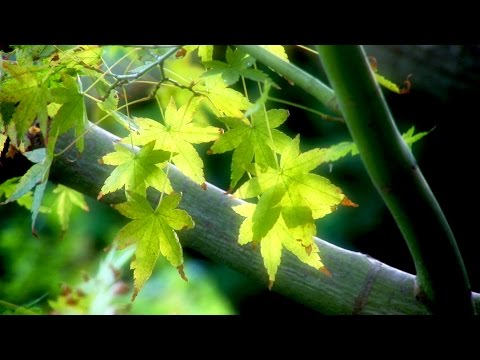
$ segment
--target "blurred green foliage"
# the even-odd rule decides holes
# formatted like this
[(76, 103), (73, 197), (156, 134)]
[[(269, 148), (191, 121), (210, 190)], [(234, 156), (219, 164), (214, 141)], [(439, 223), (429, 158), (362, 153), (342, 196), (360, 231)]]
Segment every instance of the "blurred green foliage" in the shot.
[[(30, 233), (30, 219), (29, 212), (15, 203), (0, 207), (0, 314), (15, 314), (50, 313), (54, 309), (54, 313), (68, 314), (95, 313), (112, 314), (108, 301), (114, 301), (117, 308), (132, 314), (234, 314), (235, 310), (230, 301), (221, 290), (205, 263), (187, 258), (185, 269), (190, 280), (187, 284), (163, 261), (159, 261), (151, 281), (133, 304), (130, 302), (131, 290), (128, 286), (113, 297), (112, 292), (119, 291), (117, 283), (109, 283), (109, 270), (108, 255), (103, 250), (109, 245), (125, 219), (108, 207), (93, 200), (87, 199), (91, 211), (87, 213), (75, 208), (71, 217), (69, 230), (62, 236), (62, 229), (54, 214), (41, 214), (38, 223), (39, 240)], [(79, 304), (62, 297), (68, 288), (81, 289), (84, 294), (90, 295), (89, 300)], [(124, 284), (132, 284), (132, 274), (128, 267), (128, 261), (124, 262), (118, 271)], [(46, 205), (50, 203), (53, 197), (48, 191), (45, 201)], [(117, 257), (128, 250), (115, 252)], [(97, 307), (90, 303), (96, 302)]]

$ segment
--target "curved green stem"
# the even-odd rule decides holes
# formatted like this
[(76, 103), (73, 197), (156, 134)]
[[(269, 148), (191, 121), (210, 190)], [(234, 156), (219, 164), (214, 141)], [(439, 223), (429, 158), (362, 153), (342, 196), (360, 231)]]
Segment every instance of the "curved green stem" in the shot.
[(474, 314), (470, 286), (464, 265), (453, 234), (443, 213), (421, 172), (411, 152), (402, 139), (399, 133), (378, 85), (373, 76), (362, 46), (318, 46), (321, 61), (335, 92), (337, 100), (347, 125), (371, 179), (391, 212), (407, 243), (415, 264), (418, 286), (417, 297), (425, 302), (436, 313)]
[(297, 85), (305, 91), (313, 96), (323, 104), (336, 115), (341, 115), (337, 105), (333, 91), (319, 80), (296, 66), (283, 60), (260, 46), (256, 45), (236, 45), (240, 48), (264, 64), (276, 71), (290, 81)]

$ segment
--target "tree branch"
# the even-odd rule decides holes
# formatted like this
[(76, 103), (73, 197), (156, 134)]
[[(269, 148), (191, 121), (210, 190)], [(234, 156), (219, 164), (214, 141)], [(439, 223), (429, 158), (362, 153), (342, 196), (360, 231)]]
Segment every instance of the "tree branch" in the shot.
[(336, 115), (341, 115), (333, 91), (329, 87), (313, 76), (304, 71), (298, 67), (281, 59), (265, 49), (256, 45), (236, 45), (240, 48), (264, 64), (268, 66), (283, 76), (288, 80), (292, 82), (317, 99), (331, 111)]
[[(333, 275), (329, 277), (301, 262), (285, 251), (273, 290), (325, 314), (430, 314), (429, 308), (415, 298), (414, 285), (414, 276), (391, 267), (363, 254), (346, 250), (316, 238), (324, 262)], [(232, 211), (230, 207), (243, 201), (228, 197), (223, 190), (209, 184), (206, 191), (188, 179), (173, 166), (169, 171), (169, 177), (175, 190), (184, 192), (180, 206), (190, 213), (196, 224), (194, 229), (180, 232), (179, 236), (183, 245), (196, 250), (214, 261), (222, 263), (267, 285), (267, 275), (258, 247), (255, 251), (249, 246), (242, 246), (237, 243), (238, 228), (243, 218)], [(113, 168), (97, 163), (99, 159), (107, 153), (113, 151), (113, 142), (119, 138), (92, 124), (92, 130), (85, 137), (85, 150), (80, 156), (74, 147), (57, 158), (52, 165), (50, 180), (56, 181), (94, 198)], [(101, 201), (108, 204), (126, 201), (121, 191), (104, 196)], [(59, 139), (57, 151), (62, 149), (74, 139), (70, 134)], [(480, 294), (473, 294), (476, 308), (480, 310)], [(151, 191), (149, 197), (153, 202), (159, 196)]]
[(337, 100), (353, 139), (357, 145), (362, 160), (371, 179), (391, 212), (407, 243), (415, 264), (419, 288), (418, 297), (425, 300), (435, 313), (474, 314), (470, 286), (464, 265), (453, 234), (443, 213), (421, 172), (413, 155), (402, 139), (399, 133), (378, 85), (374, 78), (362, 46), (318, 46), (320, 58), (335, 92)]

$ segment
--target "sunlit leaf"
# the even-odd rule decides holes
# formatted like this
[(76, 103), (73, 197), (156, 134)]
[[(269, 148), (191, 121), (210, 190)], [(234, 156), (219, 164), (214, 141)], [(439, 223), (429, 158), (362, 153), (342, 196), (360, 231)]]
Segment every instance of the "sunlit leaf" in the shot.
[[(212, 153), (222, 153), (234, 150), (233, 155), (230, 187), (234, 188), (245, 172), (247, 167), (252, 161), (255, 156), (255, 163), (264, 164), (273, 167), (275, 164), (275, 157), (274, 153), (281, 153), (290, 141), (289, 137), (277, 129), (287, 118), (289, 114), (287, 110), (273, 109), (266, 112), (260, 111), (252, 115), (251, 122), (246, 119), (240, 120), (233, 120), (229, 118), (219, 118), (232, 129), (225, 132), (213, 145), (210, 149)], [(271, 132), (272, 138), (269, 137)]]
[(160, 150), (154, 150), (155, 141), (151, 141), (144, 146), (137, 155), (131, 148), (121, 144), (114, 144), (115, 152), (109, 153), (102, 158), (102, 162), (107, 165), (112, 165), (116, 167), (105, 181), (98, 198), (124, 187), (126, 191), (130, 191), (145, 194), (146, 188), (150, 186), (160, 191), (164, 191), (169, 194), (173, 190), (168, 179), (162, 169), (170, 157), (170, 153)]
[(181, 194), (177, 193), (165, 195), (157, 209), (153, 209), (145, 197), (131, 192), (130, 201), (113, 206), (117, 211), (133, 220), (121, 229), (115, 239), (120, 249), (136, 244), (135, 259), (131, 262), (131, 267), (134, 271), (135, 289), (132, 297), (133, 301), (140, 290), (151, 275), (158, 257), (161, 254), (175, 267), (179, 270), (180, 275), (186, 280), (183, 270), (183, 252), (176, 231), (186, 228), (192, 228), (194, 223), (191, 217), (184, 211), (176, 208), (181, 198)]
[(132, 142), (135, 145), (142, 145), (155, 140), (155, 149), (161, 149), (175, 153), (172, 158), (172, 162), (187, 176), (198, 184), (204, 184), (205, 180), (203, 172), (203, 162), (192, 144), (197, 144), (216, 140), (220, 135), (220, 129), (212, 126), (201, 126), (193, 122), (193, 117), (198, 104), (198, 100), (192, 100), (192, 102), (177, 109), (175, 103), (172, 98), (165, 111), (165, 124), (146, 118), (135, 118), (135, 122), (139, 128), (138, 132), (134, 131), (131, 135), (123, 140), (124, 144)]
[(53, 212), (57, 215), (62, 231), (67, 231), (69, 225), (70, 215), (72, 210), (74, 206), (79, 208), (85, 211), (89, 211), (89, 208), (85, 200), (84, 196), (80, 193), (74, 190), (69, 188), (62, 185), (58, 185), (53, 191), (55, 195), (55, 199), (53, 203), (52, 208)]

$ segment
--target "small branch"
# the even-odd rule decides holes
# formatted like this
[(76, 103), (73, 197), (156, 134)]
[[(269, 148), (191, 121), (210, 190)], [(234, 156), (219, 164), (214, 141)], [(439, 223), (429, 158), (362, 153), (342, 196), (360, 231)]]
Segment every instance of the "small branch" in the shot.
[(347, 125), (369, 175), (399, 227), (406, 241), (415, 264), (419, 289), (417, 296), (425, 301), (434, 313), (467, 314), (474, 314), (469, 283), (463, 262), (453, 234), (445, 217), (436, 199), (421, 172), (412, 153), (401, 137), (379, 87), (374, 77), (362, 46), (318, 46), (320, 58), (335, 92), (337, 100)]
[(252, 56), (259, 61), (268, 66), (286, 78), (287, 80), (292, 82), (314, 97), (336, 115), (341, 116), (333, 91), (329, 87), (313, 76), (304, 71), (298, 67), (290, 63), (284, 61), (275, 55), (258, 45), (236, 45), (240, 48)]
[[(322, 313), (328, 314), (430, 314), (429, 308), (415, 298), (415, 277), (411, 275), (381, 263), (363, 254), (346, 250), (316, 238), (323, 261), (333, 275), (329, 277), (301, 262), (288, 252), (284, 251), (273, 290)], [(175, 190), (184, 192), (180, 207), (187, 210), (195, 220), (195, 227), (189, 231), (180, 231), (179, 236), (183, 245), (192, 248), (216, 262), (224, 264), (262, 283), (267, 287), (267, 274), (258, 248), (255, 250), (248, 246), (242, 246), (237, 243), (238, 230), (243, 218), (231, 210), (232, 206), (244, 202), (225, 195), (225, 191), (207, 183), (206, 191), (180, 173), (176, 167), (172, 165), (169, 171), (169, 177)], [(91, 130), (85, 137), (85, 149), (81, 156), (72, 148), (53, 162), (50, 178), (94, 198), (95, 199), (112, 167), (98, 164), (98, 159), (113, 150), (113, 144), (119, 138), (92, 124)], [(101, 201), (107, 204), (117, 203), (125, 201), (123, 190), (104, 196)], [(59, 138), (57, 145), (59, 150), (71, 142), (73, 135), (69, 134)], [(149, 192), (149, 198), (154, 205), (158, 199), (158, 193)], [(475, 305), (480, 310), (480, 294), (473, 294)], [(73, 158), (78, 159), (73, 163), (68, 160)]]
[[(164, 54), (157, 57), (155, 61), (150, 64), (140, 71), (135, 73), (127, 74), (123, 75), (109, 74), (115, 78), (115, 80), (112, 84), (107, 90), (105, 95), (101, 99), (102, 101), (106, 99), (109, 95), (111, 91), (119, 86), (127, 84), (136, 80), (154, 68), (154, 67), (163, 65), (164, 61), (168, 59), (171, 56), (176, 53), (180, 46), (176, 46)], [(163, 79), (159, 82), (161, 83)]]

